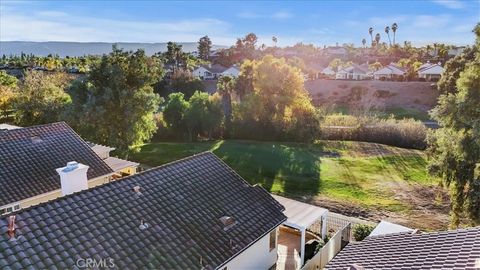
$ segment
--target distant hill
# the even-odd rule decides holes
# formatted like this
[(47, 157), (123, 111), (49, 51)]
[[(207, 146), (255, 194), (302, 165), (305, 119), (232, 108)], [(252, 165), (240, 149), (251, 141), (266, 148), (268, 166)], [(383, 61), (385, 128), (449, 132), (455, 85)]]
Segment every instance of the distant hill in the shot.
[[(167, 43), (127, 43), (121, 42), (117, 43), (92, 42), (59, 42), (55, 41), (47, 42), (10, 41), (9, 41), (0, 41), (0, 55), (18, 55), (22, 53), (38, 55), (39, 56), (46, 56), (50, 54), (57, 54), (62, 57), (68, 56), (101, 55), (111, 52), (112, 46), (113, 44), (117, 44), (118, 47), (127, 50), (135, 50), (141, 48), (145, 49), (146, 55), (152, 55), (157, 52), (162, 52), (166, 51)], [(178, 44), (182, 45), (183, 51), (190, 52), (196, 51), (198, 44), (195, 42), (179, 42)], [(212, 45), (213, 49), (226, 48), (226, 46)]]

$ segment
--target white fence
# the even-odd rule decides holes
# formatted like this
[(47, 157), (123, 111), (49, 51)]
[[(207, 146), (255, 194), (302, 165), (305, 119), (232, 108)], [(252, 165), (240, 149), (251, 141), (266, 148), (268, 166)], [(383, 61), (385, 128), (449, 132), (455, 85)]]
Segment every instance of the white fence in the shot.
[(351, 228), (351, 223), (346, 224), (341, 230), (337, 231), (333, 237), (326, 243), (314, 257), (306, 262), (302, 270), (313, 270), (322, 269), (326, 266), (329, 261), (333, 259), (335, 255), (339, 253), (349, 242), (351, 233), (350, 234)]

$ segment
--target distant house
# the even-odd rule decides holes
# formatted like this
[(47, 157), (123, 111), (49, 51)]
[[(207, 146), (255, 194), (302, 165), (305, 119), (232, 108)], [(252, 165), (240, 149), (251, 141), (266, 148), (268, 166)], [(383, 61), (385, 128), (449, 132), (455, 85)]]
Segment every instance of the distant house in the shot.
[(334, 79), (336, 75), (336, 73), (331, 67), (327, 67), (323, 69), (322, 68), (321, 74), (329, 78), (330, 78)]
[(325, 55), (342, 58), (347, 56), (348, 52), (347, 49), (341, 46), (332, 46), (324, 49), (323, 49), (322, 53)]
[(366, 70), (357, 65), (353, 65), (348, 67), (340, 69), (336, 74), (335, 78), (338, 80), (364, 80), (369, 79), (368, 70)]
[(405, 79), (406, 71), (392, 63), (378, 70), (373, 73), (373, 78), (376, 80), (401, 80)]
[(434, 64), (426, 63), (419, 68), (418, 73), (418, 77), (426, 80), (427, 81), (438, 81), (441, 77), (442, 74), (444, 70), (440, 63), (436, 64)]
[(325, 269), (329, 270), (360, 269), (472, 269), (479, 269), (480, 259), (480, 227), (447, 231), (423, 233), (405, 231), (397, 233), (370, 236), (359, 242), (355, 243), (349, 243), (326, 265)]
[(223, 66), (219, 64), (216, 64), (212, 65), (204, 65), (200, 66), (194, 70), (193, 69), (192, 75), (199, 78), (203, 80), (207, 80), (216, 79), (221, 76), (223, 72), (227, 70), (228, 68)]
[(465, 46), (456, 46), (458, 47), (454, 47), (448, 50), (448, 56), (454, 57), (461, 54), (467, 47)]
[(232, 66), (230, 67), (221, 73), (221, 76), (230, 76), (235, 77), (235, 78), (239, 76), (240, 70), (237, 66)]
[[(0, 269), (73, 269), (84, 268), (87, 259), (95, 259), (97, 264), (106, 259), (104, 267), (85, 267), (91, 268), (140, 269), (271, 269), (276, 265), (279, 226), (288, 219), (283, 213), (285, 207), (275, 200), (266, 190), (259, 186), (252, 186), (212, 153), (202, 153), (113, 182), (67, 196), (27, 209), (0, 217)], [(76, 169), (65, 171), (65, 174), (76, 174)], [(87, 179), (74, 179), (80, 182)]]

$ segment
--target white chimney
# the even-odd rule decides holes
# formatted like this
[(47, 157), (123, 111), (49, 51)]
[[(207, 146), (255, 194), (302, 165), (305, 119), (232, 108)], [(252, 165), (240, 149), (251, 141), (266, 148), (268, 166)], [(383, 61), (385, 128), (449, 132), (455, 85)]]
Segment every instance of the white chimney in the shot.
[(67, 162), (67, 166), (60, 168), (56, 169), (57, 173), (60, 175), (62, 195), (65, 196), (83, 190), (88, 189), (87, 171), (89, 168), (89, 166), (81, 164), (75, 161)]

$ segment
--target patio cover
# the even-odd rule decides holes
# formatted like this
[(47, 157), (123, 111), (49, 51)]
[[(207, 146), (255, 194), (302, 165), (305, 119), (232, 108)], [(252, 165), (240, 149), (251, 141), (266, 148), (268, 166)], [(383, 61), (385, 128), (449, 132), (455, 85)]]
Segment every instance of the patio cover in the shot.
[(276, 195), (272, 195), (278, 202), (284, 206), (286, 210), (284, 212), (288, 219), (284, 224), (288, 226), (296, 228), (300, 230), (305, 230), (314, 223), (319, 220), (328, 213), (328, 210), (320, 207), (301, 202)]
[(114, 172), (118, 172), (126, 168), (133, 167), (138, 167), (139, 165), (139, 163), (133, 162), (127, 160), (123, 160), (115, 157), (109, 157), (104, 160), (104, 161)]
[(326, 209), (305, 203), (290, 199), (280, 196), (271, 194), (280, 203), (285, 207), (285, 211), (283, 213), (287, 216), (287, 220), (283, 224), (300, 230), (301, 234), (301, 252), (300, 264), (302, 267), (306, 259), (304, 258), (305, 252), (305, 237), (306, 229), (319, 220), (322, 220), (322, 226), (321, 230), (322, 238), (324, 238), (326, 234), (326, 221), (327, 215), (329, 211)]

